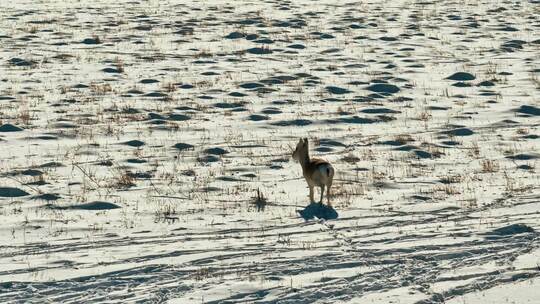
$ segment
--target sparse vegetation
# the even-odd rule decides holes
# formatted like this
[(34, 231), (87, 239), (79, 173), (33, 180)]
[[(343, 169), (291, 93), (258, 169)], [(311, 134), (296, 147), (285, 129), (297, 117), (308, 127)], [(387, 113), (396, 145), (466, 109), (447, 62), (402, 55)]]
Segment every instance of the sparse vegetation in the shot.
[(499, 170), (499, 166), (497, 162), (493, 160), (489, 159), (485, 159), (481, 161), (482, 168), (482, 172), (487, 173), (491, 173), (498, 172)]
[(268, 201), (260, 191), (261, 190), (257, 189), (257, 196), (253, 198), (252, 204), (256, 207), (258, 212), (265, 211), (267, 204), (268, 206)]

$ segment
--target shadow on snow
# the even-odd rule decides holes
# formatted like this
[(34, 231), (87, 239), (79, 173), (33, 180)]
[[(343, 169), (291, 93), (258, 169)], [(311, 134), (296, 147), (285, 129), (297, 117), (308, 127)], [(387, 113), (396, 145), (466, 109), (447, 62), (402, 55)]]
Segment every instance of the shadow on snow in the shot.
[(324, 204), (317, 203), (313, 203), (313, 202), (308, 205), (302, 210), (297, 210), (298, 212), (306, 221), (315, 218), (323, 219), (327, 220), (332, 219), (337, 219), (338, 215), (337, 211), (332, 207)]

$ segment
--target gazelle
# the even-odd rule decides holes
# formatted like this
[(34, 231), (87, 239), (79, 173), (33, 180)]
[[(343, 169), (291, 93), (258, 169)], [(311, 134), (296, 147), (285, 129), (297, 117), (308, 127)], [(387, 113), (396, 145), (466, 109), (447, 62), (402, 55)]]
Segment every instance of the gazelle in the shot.
[(314, 202), (314, 187), (317, 186), (321, 188), (321, 195), (320, 202), (322, 205), (325, 186), (327, 189), (327, 203), (330, 207), (330, 191), (332, 184), (334, 173), (334, 169), (330, 163), (324, 160), (316, 158), (310, 159), (309, 152), (309, 146), (308, 139), (304, 138), (299, 140), (295, 150), (292, 155), (293, 159), (297, 160), (300, 164), (302, 168), (304, 178), (305, 178), (308, 184), (310, 193), (310, 202)]

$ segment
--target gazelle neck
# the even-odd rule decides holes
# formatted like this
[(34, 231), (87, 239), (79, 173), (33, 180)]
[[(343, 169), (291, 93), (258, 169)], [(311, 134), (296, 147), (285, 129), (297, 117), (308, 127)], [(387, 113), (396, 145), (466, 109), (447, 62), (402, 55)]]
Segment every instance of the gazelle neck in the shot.
[(310, 162), (309, 151), (307, 150), (300, 155), (299, 160), (300, 163), (302, 167), (303, 171), (305, 171), (307, 166)]

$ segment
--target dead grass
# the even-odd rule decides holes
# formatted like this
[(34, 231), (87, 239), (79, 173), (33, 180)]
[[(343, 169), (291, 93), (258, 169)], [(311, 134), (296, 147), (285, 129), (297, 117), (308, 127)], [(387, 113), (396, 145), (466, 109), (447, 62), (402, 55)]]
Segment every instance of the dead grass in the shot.
[(163, 85), (163, 89), (167, 92), (171, 93), (176, 91), (177, 89), (176, 85), (172, 82), (168, 82)]
[(531, 72), (530, 75), (530, 79), (536, 87), (538, 89), (540, 89), (540, 78), (537, 73)]
[(256, 207), (258, 212), (262, 212), (265, 211), (266, 207), (268, 204), (268, 202), (263, 193), (258, 189), (257, 190), (257, 196), (253, 197), (253, 198), (251, 202), (249, 210), (250, 208), (254, 206)]
[(117, 57), (115, 60), (115, 66), (118, 73), (124, 73), (125, 71), (124, 61)]
[(457, 188), (456, 186), (448, 184), (444, 184), (442, 185), (437, 185), (434, 189), (435, 192), (441, 192), (447, 195), (456, 195), (461, 193)]
[(481, 163), (483, 173), (491, 173), (498, 172), (499, 170), (499, 165), (496, 161), (489, 159), (483, 159)]
[(160, 223), (158, 222), (169, 223), (173, 223), (178, 221), (179, 219), (177, 215), (177, 211), (175, 207), (174, 206), (170, 204), (165, 204), (167, 205), (164, 205), (155, 212), (154, 217), (154, 223)]
[(28, 108), (26, 107), (21, 107), (18, 115), (18, 119), (23, 123), (21, 124), (28, 125), (26, 126), (30, 125), (30, 121), (32, 120), (32, 117)]
[(526, 128), (518, 128), (516, 132), (517, 134), (522, 135), (527, 135), (529, 134), (529, 130)]
[(201, 58), (210, 58), (214, 56), (215, 55), (208, 50), (202, 50), (200, 51), (193, 56), (198, 59)]
[(101, 84), (91, 83), (90, 86), (90, 91), (97, 95), (104, 95), (108, 93), (112, 92), (112, 87), (110, 84), (106, 83)]
[(440, 179), (440, 182), (444, 184), (450, 184), (461, 183), (464, 179), (465, 178), (461, 175), (447, 175), (449, 176), (445, 176)]
[(109, 187), (119, 189), (124, 189), (132, 187), (136, 185), (135, 183), (135, 179), (127, 172), (118, 171), (116, 176), (114, 176), (113, 180)]
[(413, 142), (414, 140), (411, 135), (407, 134), (398, 134), (400, 135), (396, 135), (394, 139), (396, 142), (402, 145), (404, 145), (410, 142)]
[(471, 147), (469, 151), (469, 155), (477, 159), (480, 157), (480, 145), (479, 147), (478, 142), (474, 141), (476, 142), (473, 142)]
[(422, 112), (418, 115), (417, 119), (421, 121), (425, 122), (429, 121), (432, 116), (429, 112), (425, 111), (423, 112)]

